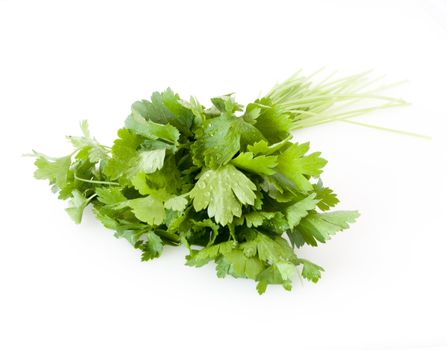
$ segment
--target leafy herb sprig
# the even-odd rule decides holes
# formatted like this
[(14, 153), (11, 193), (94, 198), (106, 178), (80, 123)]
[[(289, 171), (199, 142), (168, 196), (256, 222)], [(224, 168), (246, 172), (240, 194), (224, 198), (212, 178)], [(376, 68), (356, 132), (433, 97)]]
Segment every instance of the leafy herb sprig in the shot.
[[(297, 74), (275, 87), (265, 96), (244, 107), (236, 102), (231, 94), (210, 99), (213, 105), (207, 109), (194, 98), (185, 101), (172, 91), (155, 92), (149, 100), (135, 101), (123, 128), (118, 131), (118, 137), (111, 148), (101, 144), (91, 136), (86, 120), (81, 123), (82, 137), (68, 137), (75, 149), (69, 156), (54, 158), (35, 152), (36, 178), (48, 180), (60, 199), (69, 201), (67, 212), (76, 223), (80, 223), (85, 208), (90, 205), (99, 221), (142, 252), (142, 260), (149, 260), (160, 256), (165, 245), (184, 245), (189, 249), (186, 265), (200, 267), (214, 260), (218, 277), (230, 276), (255, 280), (260, 295), (272, 284), (279, 284), (289, 291), (297, 275), (317, 283), (323, 268), (297, 255), (296, 250), (305, 244), (313, 246), (326, 242), (337, 232), (347, 229), (359, 216), (358, 211), (330, 211), (339, 201), (334, 192), (323, 184), (320, 178), (326, 162), (318, 152), (309, 153), (309, 143), (293, 142), (291, 131), (334, 121), (349, 121), (353, 117), (378, 109), (404, 105), (405, 101), (380, 95), (366, 73), (335, 80), (328, 78), (316, 84), (308, 77)], [(357, 102), (366, 100), (374, 103), (368, 107), (357, 107)]]

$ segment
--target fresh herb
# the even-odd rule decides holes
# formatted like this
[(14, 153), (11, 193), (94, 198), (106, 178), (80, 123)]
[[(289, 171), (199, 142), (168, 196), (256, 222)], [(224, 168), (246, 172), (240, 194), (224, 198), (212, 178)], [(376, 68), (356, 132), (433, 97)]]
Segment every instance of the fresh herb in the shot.
[[(339, 202), (332, 189), (324, 186), (320, 178), (326, 162), (318, 152), (309, 153), (309, 143), (292, 142), (292, 130), (350, 118), (376, 109), (403, 105), (403, 101), (378, 95), (365, 73), (337, 80), (328, 79), (318, 84), (312, 83), (310, 78), (297, 75), (276, 86), (265, 96), (243, 107), (230, 94), (213, 98), (211, 108), (206, 108), (193, 98), (186, 102), (171, 90), (153, 93), (151, 99), (134, 102), (131, 112), (112, 147), (104, 146), (91, 136), (86, 121), (81, 122), (82, 137), (68, 137), (76, 151), (62, 158), (51, 158), (35, 151), (36, 178), (48, 180), (60, 199), (69, 201), (68, 213), (76, 223), (80, 223), (85, 209), (90, 204), (98, 220), (141, 252), (143, 261), (161, 256), (164, 245), (185, 245), (189, 251), (186, 265), (200, 267), (214, 260), (218, 277), (230, 276), (255, 280), (260, 295), (272, 284), (279, 284), (289, 291), (297, 275), (316, 283), (324, 268), (297, 256), (295, 249), (307, 244), (313, 246), (326, 242), (337, 232), (347, 229), (360, 215), (355, 211), (328, 211)], [(365, 99), (376, 102), (371, 108), (356, 108), (354, 104)]]

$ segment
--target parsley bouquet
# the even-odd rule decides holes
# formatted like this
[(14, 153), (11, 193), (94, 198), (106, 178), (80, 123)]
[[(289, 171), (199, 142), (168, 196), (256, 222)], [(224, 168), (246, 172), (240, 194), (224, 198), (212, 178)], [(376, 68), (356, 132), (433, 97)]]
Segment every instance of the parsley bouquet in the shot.
[[(230, 94), (211, 99), (211, 108), (205, 108), (194, 97), (186, 101), (169, 89), (154, 93), (150, 100), (135, 101), (123, 128), (118, 131), (118, 137), (111, 148), (98, 143), (90, 134), (86, 120), (81, 123), (82, 137), (68, 137), (76, 150), (63, 158), (54, 158), (35, 152), (36, 178), (49, 180), (53, 190), (63, 200), (69, 199), (69, 206), (66, 210), (76, 223), (80, 223), (85, 208), (90, 205), (97, 218), (107, 228), (114, 230), (116, 237), (125, 238), (135, 248), (141, 250), (143, 261), (159, 257), (165, 245), (184, 246), (189, 250), (186, 265), (200, 267), (214, 260), (218, 277), (248, 278), (257, 282), (257, 290), (262, 295), (269, 284), (279, 284), (289, 291), (297, 275), (317, 283), (323, 268), (298, 256), (295, 250), (305, 244), (316, 246), (329, 240), (332, 235), (349, 227), (359, 216), (358, 211), (330, 211), (339, 201), (333, 191), (324, 185), (320, 177), (326, 162), (318, 152), (309, 153), (309, 143), (293, 142), (291, 131), (339, 120), (356, 123), (351, 118), (377, 109), (403, 105), (403, 100), (380, 96), (366, 73), (335, 80), (330, 77), (318, 83), (313, 83), (311, 78), (297, 74), (274, 88), (265, 96), (243, 107)], [(367, 108), (356, 107), (358, 101), (374, 102)]]

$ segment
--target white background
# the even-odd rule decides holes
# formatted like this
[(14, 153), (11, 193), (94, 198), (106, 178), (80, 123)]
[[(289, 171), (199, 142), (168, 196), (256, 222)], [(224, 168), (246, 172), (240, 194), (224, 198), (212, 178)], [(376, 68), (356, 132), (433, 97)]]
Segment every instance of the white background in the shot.
[[(73, 1), (0, 1), (1, 234), (0, 253), (0, 349), (411, 349), (447, 346), (446, 270), (447, 266), (446, 189), (447, 9), (446, 1), (156, 1)], [(235, 91), (240, 102), (245, 104), (300, 67), (309, 72), (322, 66), (348, 74), (372, 68), (387, 75), (387, 81), (406, 79), (410, 82), (389, 93), (410, 100), (412, 106), (369, 115), (358, 120), (433, 135), (432, 142), (345, 124), (335, 124), (299, 131), (296, 139), (309, 142), (329, 161), (322, 179), (337, 192), (341, 200), (340, 209), (359, 209), (363, 215), (356, 224), (321, 247), (301, 249), (300, 254), (327, 268), (319, 284), (297, 283), (292, 293), (271, 286), (263, 296), (257, 295), (253, 281), (215, 278), (213, 266), (197, 269), (184, 266), (185, 249), (168, 248), (159, 260), (141, 264), (138, 253), (122, 240), (117, 240), (88, 214), (81, 226), (73, 224), (45, 182), (34, 181), (32, 159), (20, 157), (34, 148), (54, 156), (63, 155), (70, 149), (63, 136), (78, 133), (78, 120), (89, 119), (93, 133), (104, 143), (110, 144), (135, 100), (149, 97), (152, 91), (170, 86), (186, 98), (192, 94), (205, 104), (211, 96)]]

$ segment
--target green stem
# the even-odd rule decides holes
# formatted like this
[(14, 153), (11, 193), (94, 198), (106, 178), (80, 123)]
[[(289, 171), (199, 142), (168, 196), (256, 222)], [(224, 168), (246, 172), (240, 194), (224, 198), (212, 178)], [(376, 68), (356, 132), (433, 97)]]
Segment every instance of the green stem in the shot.
[(433, 139), (430, 136), (401, 130), (390, 128), (383, 127), (371, 124), (356, 121), (352, 120), (341, 120), (344, 122), (352, 124), (358, 125), (375, 129), (404, 135), (420, 138), (429, 140)]
[(365, 93), (366, 94), (333, 94), (329, 96), (324, 94), (307, 97), (297, 98), (299, 99), (281, 103), (281, 107), (287, 108), (289, 107), (300, 106), (304, 102), (311, 103), (323, 101), (334, 102), (340, 102), (344, 100), (363, 100), (372, 99), (389, 101), (396, 102), (403, 102), (402, 99), (384, 96)]
[(93, 194), (85, 200), (87, 200), (87, 202), (89, 202), (98, 195), (95, 193)]
[(167, 239), (168, 240), (176, 243), (180, 243), (180, 237), (177, 235), (173, 233), (168, 232), (163, 230), (155, 230), (156, 234), (162, 237)]
[(119, 185), (119, 183), (115, 182), (103, 181), (87, 179), (85, 179), (78, 177), (75, 173), (74, 177), (76, 180), (89, 183), (98, 184), (115, 185)]
[[(404, 106), (409, 104), (401, 99), (381, 95), (384, 90), (402, 84), (402, 81), (397, 83), (376, 85), (383, 77), (370, 79), (368, 72), (333, 80), (333, 74), (328, 76), (318, 83), (310, 82), (310, 76), (302, 76), (299, 72), (282, 83), (275, 86), (267, 95), (272, 105), (278, 108), (281, 112), (290, 114), (292, 121), (292, 129), (300, 129), (337, 121), (341, 121), (385, 131), (427, 139), (431, 138), (425, 135), (368, 124), (350, 120), (352, 118), (378, 110), (383, 109)], [(358, 107), (359, 102), (369, 103), (369, 107)]]

